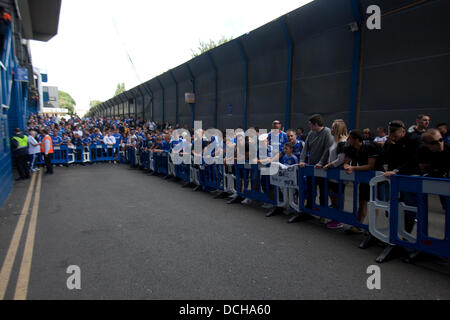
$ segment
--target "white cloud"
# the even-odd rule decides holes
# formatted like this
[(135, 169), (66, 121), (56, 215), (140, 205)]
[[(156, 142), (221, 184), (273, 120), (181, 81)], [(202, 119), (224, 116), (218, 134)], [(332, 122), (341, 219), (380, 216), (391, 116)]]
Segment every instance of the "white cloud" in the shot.
[(128, 52), (142, 81), (148, 80), (190, 59), (192, 50), (196, 49), (199, 41), (218, 40), (223, 36), (230, 37), (237, 37), (303, 5), (311, 0), (286, 0), (280, 1), (258, 0), (247, 0), (209, 1), (203, 0), (181, 1), (177, 0), (155, 1), (131, 0), (126, 1), (112, 0), (64, 0), (61, 9), (58, 34), (48, 42), (31, 42), (33, 65), (48, 70), (49, 85), (58, 86), (60, 90), (68, 92), (77, 102), (77, 110), (81, 115), (88, 110), (90, 100), (106, 100), (113, 96), (117, 83), (125, 81), (125, 88), (129, 89), (140, 84), (126, 54)]

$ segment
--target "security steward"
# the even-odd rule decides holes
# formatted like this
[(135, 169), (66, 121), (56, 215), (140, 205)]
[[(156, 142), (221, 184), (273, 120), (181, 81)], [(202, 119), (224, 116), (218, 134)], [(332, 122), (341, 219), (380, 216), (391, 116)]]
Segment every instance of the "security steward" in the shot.
[(13, 156), (15, 157), (16, 164), (19, 176), (16, 180), (24, 180), (30, 178), (30, 174), (27, 162), (28, 160), (28, 137), (22, 133), (21, 129), (17, 128), (15, 130), (15, 134), (12, 138), (11, 148), (13, 152)]
[(51, 158), (53, 154), (53, 145), (51, 137), (50, 137), (48, 129), (46, 129), (42, 130), (44, 136), (40, 144), (41, 146), (41, 154), (44, 155), (44, 160), (46, 168), (46, 170), (45, 174), (53, 174), (53, 166), (51, 162)]

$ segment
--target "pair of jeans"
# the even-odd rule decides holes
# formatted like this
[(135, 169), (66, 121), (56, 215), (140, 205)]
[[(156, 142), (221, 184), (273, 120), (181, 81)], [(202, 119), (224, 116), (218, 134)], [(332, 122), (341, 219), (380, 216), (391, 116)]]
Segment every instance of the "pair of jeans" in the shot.
[(30, 154), (30, 168), (31, 170), (36, 169), (36, 161), (38, 157), (38, 153), (34, 153), (36, 154)]

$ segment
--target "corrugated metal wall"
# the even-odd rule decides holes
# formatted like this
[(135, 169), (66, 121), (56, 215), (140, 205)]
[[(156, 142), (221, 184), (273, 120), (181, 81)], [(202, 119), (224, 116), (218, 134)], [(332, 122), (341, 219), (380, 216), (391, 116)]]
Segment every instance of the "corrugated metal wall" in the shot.
[[(415, 0), (316, 0), (255, 30), (199, 56), (172, 70), (178, 84), (178, 122), (191, 124), (192, 120), (190, 107), (184, 102), (184, 93), (193, 91), (188, 68), (192, 70), (196, 92), (195, 119), (202, 120), (204, 129), (215, 124), (219, 129), (256, 126), (269, 128), (273, 119), (288, 120), (292, 127), (307, 127), (307, 117), (315, 113), (322, 113), (328, 126), (333, 119), (341, 118), (360, 127), (386, 126), (387, 122), (393, 119), (401, 119), (407, 123), (413, 123), (417, 114), (425, 112), (431, 115), (432, 123), (450, 120), (450, 93), (447, 87), (450, 82), (450, 43), (447, 38), (450, 22), (445, 13), (450, 12), (450, 1), (442, 0), (419, 1)], [(149, 81), (153, 94), (153, 120), (160, 121), (176, 122), (174, 81), (168, 72), (158, 77), (164, 88), (164, 113), (162, 99), (162, 90), (155, 78)], [(368, 30), (364, 23), (367, 7), (374, 4), (379, 5), (383, 13), (381, 30)], [(355, 33), (351, 31), (350, 24), (360, 19), (364, 22)], [(292, 41), (292, 64), (289, 57), (289, 41)], [(248, 65), (248, 80), (246, 76), (246, 61)], [(146, 117), (151, 117), (150, 112), (146, 112)], [(289, 95), (289, 83), (292, 89)]]

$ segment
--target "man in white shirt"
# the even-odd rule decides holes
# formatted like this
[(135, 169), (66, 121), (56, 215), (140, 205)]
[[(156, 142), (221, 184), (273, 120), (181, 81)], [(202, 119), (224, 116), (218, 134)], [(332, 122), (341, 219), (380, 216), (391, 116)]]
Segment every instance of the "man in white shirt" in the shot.
[(75, 131), (73, 133), (79, 136), (80, 138), (83, 137), (83, 132), (80, 127), (81, 126), (77, 126)]
[(31, 130), (28, 139), (28, 154), (29, 154), (31, 158), (30, 165), (30, 169), (33, 171), (39, 171), (40, 169), (36, 167), (36, 161), (40, 153), (40, 146), (39, 142), (37, 142), (36, 138), (37, 132), (33, 130)]
[(104, 138), (103, 139), (104, 144), (108, 145), (109, 146), (114, 146), (116, 144), (116, 140), (114, 136), (112, 135), (111, 134), (109, 130), (108, 130)]
[(377, 143), (382, 147), (385, 143), (387, 141), (387, 137), (386, 132), (384, 127), (378, 127), (376, 130), (377, 135), (374, 140), (375, 143)]

